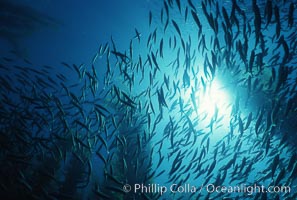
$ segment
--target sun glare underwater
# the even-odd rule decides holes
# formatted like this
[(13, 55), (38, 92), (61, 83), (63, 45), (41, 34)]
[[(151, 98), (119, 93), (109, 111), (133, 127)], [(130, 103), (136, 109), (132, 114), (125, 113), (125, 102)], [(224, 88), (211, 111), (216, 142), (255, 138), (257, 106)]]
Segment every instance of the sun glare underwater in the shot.
[(152, 199), (217, 199), (232, 200), (251, 199), (258, 200), (279, 199), (292, 200), (297, 199), (297, 67), (297, 5), (296, 1), (268, 0), (219, 0), (175, 0), (125, 1), (113, 0), (109, 2), (93, 1), (82, 3), (43, 1), (33, 4), (28, 1), (16, 1), (0, 0), (0, 41), (1, 45), (0, 74), (0, 149), (1, 167), (0, 196), (4, 199)]

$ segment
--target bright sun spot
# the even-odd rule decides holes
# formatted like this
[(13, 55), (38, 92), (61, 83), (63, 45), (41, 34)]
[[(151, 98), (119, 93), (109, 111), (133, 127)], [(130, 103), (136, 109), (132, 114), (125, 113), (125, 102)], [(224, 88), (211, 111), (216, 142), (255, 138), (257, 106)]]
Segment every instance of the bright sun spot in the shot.
[(208, 116), (206, 117), (210, 119), (213, 117), (217, 118), (219, 114), (219, 116), (224, 115), (227, 119), (230, 115), (230, 107), (228, 106), (230, 103), (230, 99), (228, 93), (223, 86), (219, 81), (219, 80), (214, 79), (212, 82), (207, 84), (206, 86), (205, 93), (201, 93), (197, 95), (198, 99), (199, 109), (201, 113), (204, 113)]
[[(211, 141), (216, 142), (220, 140), (228, 134), (230, 130), (230, 126), (231, 114), (233, 102), (233, 96), (230, 92), (230, 88), (226, 86), (226, 83), (222, 80), (217, 77), (211, 81), (205, 81), (205, 89), (202, 83), (197, 86), (199, 87), (195, 90), (194, 97), (192, 97), (193, 90), (189, 89), (185, 90), (186, 91), (182, 96), (184, 102), (191, 102), (192, 109), (195, 111), (191, 117), (193, 120), (198, 117), (198, 125), (197, 130), (202, 129), (206, 133), (212, 132)], [(194, 84), (192, 81), (192, 88)]]
[[(195, 92), (193, 99), (191, 95), (192, 91), (189, 89), (183, 94), (183, 98), (184, 102), (191, 102), (192, 107), (195, 111), (195, 103), (197, 109), (194, 113), (198, 113), (192, 118), (199, 117), (199, 126), (208, 129), (211, 122), (220, 122), (218, 123), (214, 123), (214, 127), (222, 125), (220, 128), (221, 132), (226, 132), (229, 128), (231, 114), (232, 104), (232, 96), (226, 87), (223, 80), (222, 81), (216, 77), (216, 78), (211, 81), (205, 82), (205, 89), (201, 83), (198, 88)], [(192, 82), (191, 85), (195, 85)]]

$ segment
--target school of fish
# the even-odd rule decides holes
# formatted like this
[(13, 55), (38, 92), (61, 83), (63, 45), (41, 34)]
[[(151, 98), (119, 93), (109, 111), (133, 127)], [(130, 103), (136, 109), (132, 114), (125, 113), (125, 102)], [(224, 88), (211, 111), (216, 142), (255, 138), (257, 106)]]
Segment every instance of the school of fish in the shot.
[[(252, 199), (256, 200), (281, 199), (297, 199), (297, 87), (297, 3), (293, 1), (258, 1), (170, 0), (159, 1), (161, 10), (152, 10), (148, 12), (147, 32), (135, 27), (135, 34), (129, 38), (129, 46), (125, 49), (119, 49), (113, 38), (100, 46), (90, 63), (80, 64), (61, 62), (60, 66), (37, 66), (26, 59), (19, 61), (9, 57), (2, 57), (0, 64), (0, 150), (1, 167), (0, 195), (9, 199), (216, 199)], [(136, 184), (184, 185), (189, 184), (197, 186), (212, 184), (217, 186), (240, 185), (290, 186), (290, 192), (258, 192), (251, 195), (241, 192), (237, 193), (183, 192), (178, 193), (142, 192), (126, 192), (122, 187), (127, 184), (132, 186)], [(222, 95), (227, 93), (228, 101)]]

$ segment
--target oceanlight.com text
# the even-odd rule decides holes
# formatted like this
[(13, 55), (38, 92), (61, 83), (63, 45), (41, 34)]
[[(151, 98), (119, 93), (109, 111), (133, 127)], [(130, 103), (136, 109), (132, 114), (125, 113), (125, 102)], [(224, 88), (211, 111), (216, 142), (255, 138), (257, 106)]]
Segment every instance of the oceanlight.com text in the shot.
[(249, 195), (251, 195), (257, 193), (289, 193), (291, 192), (291, 188), (288, 186), (270, 186), (266, 188), (264, 185), (256, 185), (258, 184), (250, 185), (242, 184), (238, 186), (216, 186), (213, 184), (210, 184), (206, 185), (206, 191), (209, 193), (245, 193)]
[(272, 186), (266, 187), (263, 185), (256, 185), (258, 184), (250, 185), (242, 184), (234, 186), (229, 186), (225, 185), (219, 186), (213, 184), (201, 185), (200, 186), (189, 184), (178, 185), (178, 184), (165, 185), (157, 184), (146, 184), (140, 183), (142, 184), (136, 184), (132, 185), (132, 186), (128, 184), (124, 185), (123, 189), (125, 192), (144, 193), (158, 193), (162, 195), (165, 193), (199, 193), (203, 192), (212, 193), (244, 193), (248, 195), (252, 195), (258, 193), (290, 193), (292, 189), (288, 186)]

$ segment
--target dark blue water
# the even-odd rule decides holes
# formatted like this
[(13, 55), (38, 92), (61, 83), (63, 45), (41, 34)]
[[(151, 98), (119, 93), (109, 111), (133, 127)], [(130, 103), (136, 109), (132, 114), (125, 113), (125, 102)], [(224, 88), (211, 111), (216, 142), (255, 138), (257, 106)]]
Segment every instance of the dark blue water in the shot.
[(296, 62), (296, 14), (297, 2), (277, 1), (155, 1), (118, 0), (81, 2), (65, 1), (12, 1), (0, 0), (1, 88), (0, 140), (1, 154), (1, 196), (11, 199), (295, 199), (297, 171), (296, 152)]

